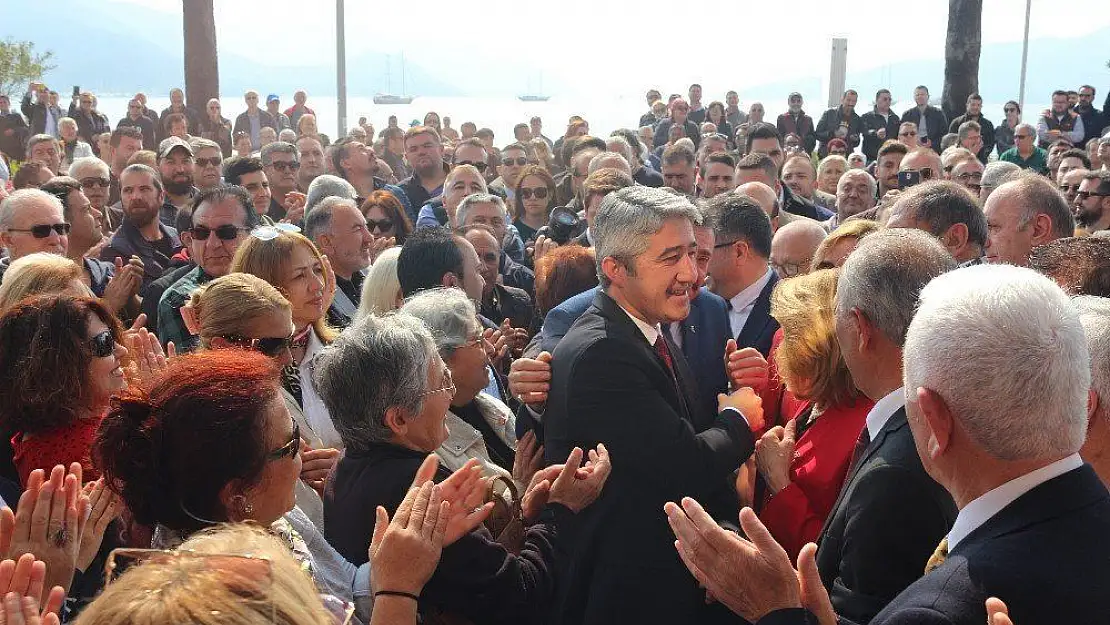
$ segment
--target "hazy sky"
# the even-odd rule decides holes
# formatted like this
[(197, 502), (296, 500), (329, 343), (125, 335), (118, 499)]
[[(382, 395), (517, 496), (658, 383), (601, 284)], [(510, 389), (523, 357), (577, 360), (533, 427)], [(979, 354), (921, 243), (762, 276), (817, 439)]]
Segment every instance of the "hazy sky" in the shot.
[[(723, 0), (684, 2), (649, 0), (562, 0), (542, 3), (516, 0), (486, 0), (480, 3), (428, 0), (419, 3), (346, 1), (348, 55), (369, 49), (392, 53), (404, 51), (406, 57), (425, 66), (473, 72), (476, 79), (497, 80), (497, 68), (512, 65), (540, 68), (557, 77), (575, 68), (575, 83), (640, 90), (645, 83), (682, 91), (691, 80), (727, 81), (740, 74), (742, 83), (755, 84), (807, 76), (827, 76), (830, 39), (836, 35), (849, 38), (849, 71), (865, 70), (901, 60), (943, 57), (948, 0), (920, 0), (914, 4), (884, 0), (758, 2)], [(220, 49), (272, 63), (276, 53), (288, 64), (329, 62), (334, 56), (334, 4), (328, 0), (268, 0), (262, 4), (232, 0), (215, 0)], [(1110, 0), (1033, 0), (1031, 38), (1081, 36), (1110, 25)], [(983, 44), (1022, 40), (1025, 0), (984, 0)], [(181, 0), (110, 0), (119, 3), (138, 3), (174, 14), (181, 12)], [(648, 56), (644, 43), (649, 40), (657, 51)], [(289, 38), (258, 36), (266, 30)], [(381, 20), (393, 19), (394, 27), (386, 27)], [(1099, 52), (1110, 59), (1110, 46)], [(476, 5), (483, 12), (479, 21), (475, 13)]]

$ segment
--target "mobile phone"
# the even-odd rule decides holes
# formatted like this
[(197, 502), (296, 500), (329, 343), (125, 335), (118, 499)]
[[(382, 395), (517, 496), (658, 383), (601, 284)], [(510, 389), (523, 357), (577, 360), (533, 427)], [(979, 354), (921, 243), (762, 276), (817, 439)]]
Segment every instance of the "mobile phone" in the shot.
[(74, 85), (73, 88), (73, 96), (79, 96), (80, 92), (80, 86), (78, 85)]
[(914, 186), (920, 183), (921, 179), (919, 171), (909, 170), (911, 171), (902, 171), (898, 173), (899, 189), (906, 189)]

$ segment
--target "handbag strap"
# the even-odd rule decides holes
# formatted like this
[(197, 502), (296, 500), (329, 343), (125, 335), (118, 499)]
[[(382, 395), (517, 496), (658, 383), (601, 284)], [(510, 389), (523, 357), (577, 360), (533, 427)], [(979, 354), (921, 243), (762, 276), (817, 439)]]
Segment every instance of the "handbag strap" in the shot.
[(486, 503), (493, 501), (498, 496), (495, 490), (497, 484), (501, 483), (505, 485), (511, 497), (510, 507), (512, 512), (513, 518), (523, 520), (522, 502), (519, 494), (519, 490), (513, 480), (502, 475), (496, 475), (489, 480), (485, 498)]

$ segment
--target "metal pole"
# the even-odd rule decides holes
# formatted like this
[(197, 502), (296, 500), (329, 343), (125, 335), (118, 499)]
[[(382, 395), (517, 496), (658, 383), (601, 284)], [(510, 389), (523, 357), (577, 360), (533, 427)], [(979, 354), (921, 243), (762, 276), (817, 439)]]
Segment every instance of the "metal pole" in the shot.
[(336, 0), (336, 31), (337, 53), (337, 109), (338, 130), (336, 135), (337, 139), (347, 135), (346, 88), (345, 49), (344, 0)]
[(1031, 8), (1032, 0), (1026, 0), (1026, 6), (1022, 54), (1019, 89), (1019, 110), (1024, 112), (1025, 108), (1024, 98), (1025, 96), (1025, 88), (1029, 39), (1029, 35)]

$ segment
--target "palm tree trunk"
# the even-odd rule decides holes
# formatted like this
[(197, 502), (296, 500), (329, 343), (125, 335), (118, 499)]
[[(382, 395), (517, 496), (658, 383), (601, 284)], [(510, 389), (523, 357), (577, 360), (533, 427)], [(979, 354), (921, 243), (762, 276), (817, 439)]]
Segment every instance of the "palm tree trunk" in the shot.
[(213, 8), (213, 0), (183, 0), (184, 60), (185, 88), (187, 103), (202, 119), (205, 115), (205, 108), (209, 99), (219, 97), (219, 87), (216, 32)]
[(949, 8), (945, 54), (944, 87), (942, 97), (942, 108), (950, 120), (966, 112), (966, 101), (968, 96), (978, 92), (978, 78), (981, 47), (981, 33), (983, 0), (949, 0)]

